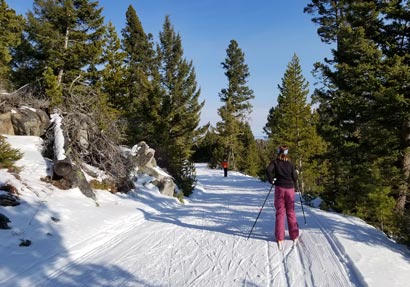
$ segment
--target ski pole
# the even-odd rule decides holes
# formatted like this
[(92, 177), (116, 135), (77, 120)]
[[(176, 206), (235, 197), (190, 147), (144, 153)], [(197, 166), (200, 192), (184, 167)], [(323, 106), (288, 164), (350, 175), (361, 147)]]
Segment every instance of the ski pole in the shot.
[(302, 209), (303, 217), (304, 217), (304, 221), (305, 225), (307, 224), (304, 210), (302, 199), (302, 193), (299, 187), (299, 184), (297, 180), (297, 188), (299, 192), (300, 196), (299, 196)]
[(248, 240), (255, 226), (260, 215), (267, 200), (271, 192), (274, 185), (275, 184), (272, 184), (270, 189), (261, 208), (260, 209), (259, 213), (253, 225), (247, 238)]

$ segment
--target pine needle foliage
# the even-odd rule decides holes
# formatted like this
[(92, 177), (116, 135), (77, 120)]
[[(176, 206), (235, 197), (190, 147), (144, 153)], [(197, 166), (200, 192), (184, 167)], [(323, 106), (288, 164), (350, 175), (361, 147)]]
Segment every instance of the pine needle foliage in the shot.
[(62, 86), (58, 84), (57, 78), (50, 67), (48, 67), (45, 71), (43, 75), (44, 77), (44, 81), (45, 95), (46, 93), (48, 99), (50, 99), (50, 107), (53, 108), (60, 108), (63, 103), (63, 97)]
[(271, 159), (275, 157), (278, 145), (285, 145), (289, 146), (291, 159), (295, 164), (299, 172), (300, 186), (304, 192), (316, 194), (320, 193), (322, 187), (318, 183), (320, 178), (325, 172), (325, 166), (321, 163), (320, 158), (326, 147), (324, 142), (316, 131), (317, 116), (316, 116), (307, 100), (308, 91), (308, 83), (302, 73), (299, 59), (295, 53), (289, 63), (282, 79), (282, 83), (278, 87), (280, 93), (277, 98), (277, 105), (271, 108), (267, 120), (264, 130), (269, 139), (268, 148), (268, 153)]
[(109, 105), (113, 108), (119, 111), (119, 113), (124, 114), (127, 106), (124, 101), (125, 95), (124, 81), (125, 73), (124, 60), (125, 62), (126, 53), (121, 48), (121, 42), (115, 29), (111, 21), (107, 25), (106, 33), (104, 35), (104, 40), (105, 44), (103, 50), (102, 57), (102, 61), (104, 65), (103, 69), (101, 71), (101, 90), (106, 94)]
[(403, 233), (407, 229), (405, 220), (409, 210), (408, 197), (410, 185), (410, 96), (408, 86), (410, 79), (410, 61), (408, 55), (408, 44), (410, 37), (407, 29), (409, 8), (407, 1), (341, 1), (319, 0), (308, 4), (305, 11), (313, 15), (313, 22), (319, 24), (318, 33), (323, 42), (335, 44), (332, 58), (316, 64), (316, 69), (323, 82), (323, 87), (315, 91), (318, 108), (320, 133), (330, 145), (326, 157), (329, 163), (329, 175), (326, 179), (324, 198), (337, 210), (359, 216), (397, 238), (406, 238)]
[(10, 78), (12, 57), (12, 50), (20, 44), (21, 36), (22, 28), (23, 30), (24, 21), (22, 17), (17, 15), (15, 11), (9, 8), (5, 0), (0, 0), (0, 89), (6, 89), (11, 88)]
[(16, 85), (21, 86), (27, 83), (33, 83), (43, 78), (43, 73), (48, 67), (52, 69), (59, 85), (63, 83), (70, 84), (79, 77), (88, 78), (84, 71), (89, 65), (98, 64), (102, 51), (103, 42), (102, 38), (105, 32), (104, 19), (101, 13), (103, 8), (98, 8), (98, 2), (89, 0), (73, 0), (65, 1), (43, 0), (34, 0), (32, 10), (27, 13), (27, 21), (21, 45), (16, 48), (13, 73)]
[(22, 154), (19, 150), (13, 149), (3, 136), (0, 135), (0, 168), (8, 168), (12, 167), (14, 162), (22, 158)]
[(249, 88), (247, 84), (250, 74), (248, 66), (245, 62), (245, 55), (239, 46), (236, 40), (231, 40), (226, 51), (227, 56), (221, 64), (228, 81), (228, 87), (220, 90), (219, 97), (223, 105), (218, 110), (218, 114), (222, 120), (216, 123), (216, 131), (219, 137), (219, 145), (215, 150), (212, 161), (221, 163), (224, 159), (228, 160), (231, 169), (246, 172), (256, 173), (255, 167), (251, 167), (258, 158), (255, 156), (256, 152), (256, 147), (254, 143), (254, 137), (247, 123), (248, 117), (252, 110), (252, 106), (251, 101), (254, 97), (253, 90)]
[[(181, 37), (174, 29), (169, 16), (166, 16), (159, 38), (160, 42), (157, 51), (160, 60), (159, 65), (159, 71), (160, 87), (156, 87), (155, 91), (160, 93), (160, 98), (155, 97), (155, 107), (158, 107), (158, 122), (155, 128), (155, 134), (157, 139), (155, 148), (158, 153), (158, 163), (165, 167), (175, 179), (178, 186), (183, 187), (183, 191), (185, 195), (189, 195), (192, 191), (195, 185), (196, 181), (194, 177), (195, 169), (191, 159), (194, 151), (193, 146), (193, 139), (203, 134), (208, 127), (199, 127), (200, 115), (201, 110), (206, 102), (199, 102), (200, 91), (197, 87), (196, 76), (192, 61), (188, 61), (184, 58)], [(159, 96), (155, 92), (154, 96)]]

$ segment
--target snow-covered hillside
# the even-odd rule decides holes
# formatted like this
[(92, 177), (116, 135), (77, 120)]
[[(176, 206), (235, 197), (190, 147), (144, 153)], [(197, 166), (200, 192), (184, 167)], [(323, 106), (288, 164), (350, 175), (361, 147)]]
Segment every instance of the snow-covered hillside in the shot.
[[(180, 204), (176, 199), (162, 196), (149, 182), (149, 177), (139, 177), (136, 190), (125, 194), (111, 194), (105, 191), (97, 191), (97, 204), (78, 190), (61, 191), (39, 179), (47, 175), (48, 162), (40, 156), (41, 140), (36, 137), (7, 137), (10, 143), (24, 152), (24, 158), (16, 163), (23, 168), (19, 180), (5, 171), (0, 169), (0, 185), (9, 183), (17, 187), (21, 195), (21, 205), (14, 207), (0, 207), (0, 212), (12, 220), (9, 230), (0, 230), (0, 286), (8, 287), (25, 286), (209, 286), (390, 286), (406, 286), (410, 280), (410, 255), (407, 249), (387, 239), (383, 233), (356, 218), (325, 212), (305, 206), (307, 225), (304, 225), (301, 207), (297, 198), (296, 210), (302, 232), (299, 243), (294, 249), (288, 237), (283, 251), (278, 251), (273, 235), (274, 221), (273, 192), (270, 197), (249, 240), (247, 237), (270, 187), (256, 179), (232, 172), (224, 179), (222, 170), (208, 170), (205, 164), (197, 164), (198, 187), (185, 204)], [(31, 240), (31, 246), (19, 247), (21, 240)]]

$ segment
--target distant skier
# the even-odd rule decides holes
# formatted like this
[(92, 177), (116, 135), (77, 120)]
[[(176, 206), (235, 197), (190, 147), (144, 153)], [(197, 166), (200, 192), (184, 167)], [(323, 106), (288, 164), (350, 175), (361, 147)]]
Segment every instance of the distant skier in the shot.
[(283, 242), (285, 238), (285, 215), (286, 213), (290, 238), (295, 243), (297, 242), (299, 235), (299, 229), (296, 216), (294, 209), (295, 189), (298, 176), (294, 165), (289, 161), (288, 152), (288, 147), (284, 145), (283, 146), (279, 146), (276, 158), (270, 162), (266, 170), (267, 176), (270, 183), (275, 185), (274, 204), (276, 211), (275, 234), (279, 249), (283, 249)]
[(223, 167), (224, 171), (224, 177), (227, 177), (228, 171), (228, 162), (226, 159), (222, 161), (221, 166)]

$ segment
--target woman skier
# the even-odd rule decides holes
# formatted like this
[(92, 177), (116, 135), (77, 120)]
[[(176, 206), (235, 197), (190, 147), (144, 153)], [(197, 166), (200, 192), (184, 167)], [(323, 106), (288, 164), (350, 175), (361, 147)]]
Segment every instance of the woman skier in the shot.
[(288, 156), (288, 147), (282, 144), (278, 149), (276, 159), (272, 160), (266, 169), (267, 176), (270, 183), (275, 185), (274, 204), (276, 211), (275, 234), (279, 250), (282, 250), (285, 237), (285, 213), (287, 218), (290, 239), (296, 244), (299, 236), (299, 229), (296, 216), (294, 209), (295, 189), (298, 177), (294, 164), (291, 163)]

